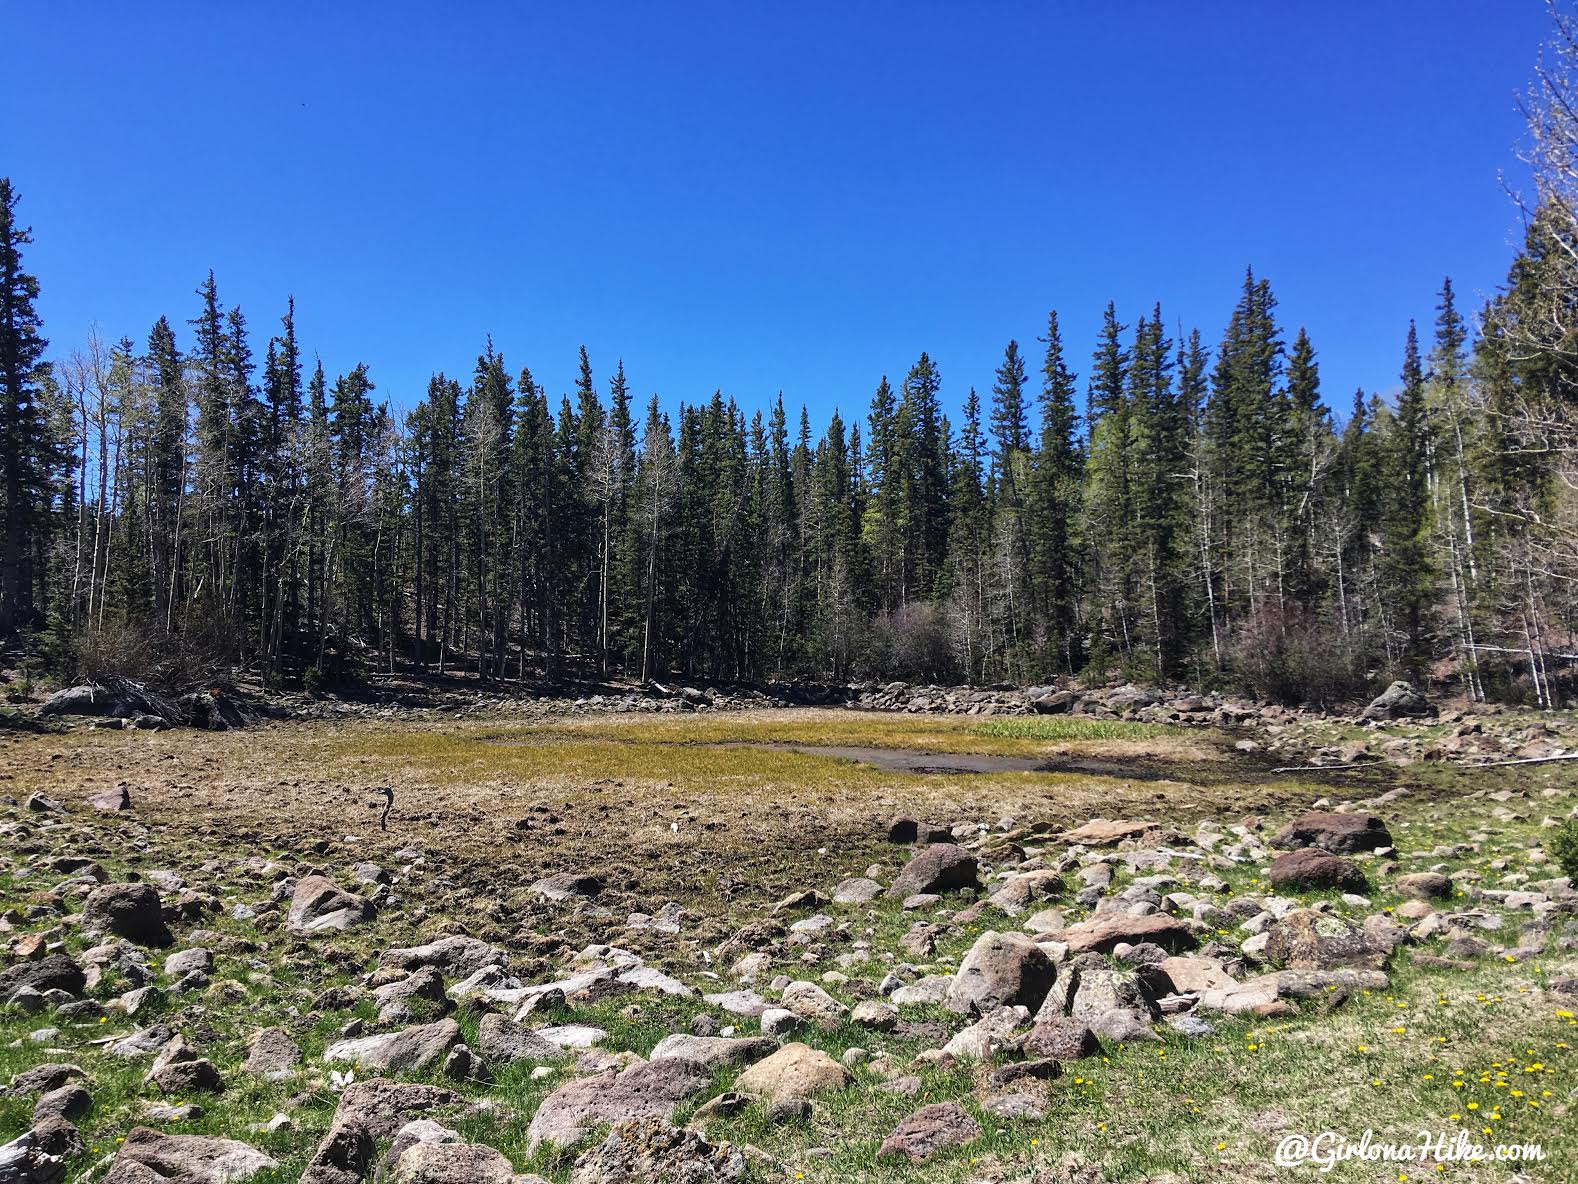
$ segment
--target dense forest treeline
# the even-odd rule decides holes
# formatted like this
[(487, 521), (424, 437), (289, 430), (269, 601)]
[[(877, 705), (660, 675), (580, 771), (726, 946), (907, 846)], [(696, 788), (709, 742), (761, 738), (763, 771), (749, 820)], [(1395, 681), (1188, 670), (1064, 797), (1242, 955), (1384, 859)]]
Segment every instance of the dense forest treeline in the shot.
[(381, 399), (367, 364), (330, 378), (297, 337), (292, 299), (263, 334), (224, 301), (210, 273), (184, 320), (161, 317), (148, 333), (47, 358), (17, 191), (0, 180), (1, 637), (24, 639), (64, 674), (145, 673), (171, 681), (238, 664), (274, 682), (341, 678), (407, 664), (504, 680), (620, 676), (725, 681), (897, 677), (976, 682), (1125, 677), (1235, 685), (1269, 698), (1334, 702), (1395, 674), (1545, 704), (1561, 700), (1578, 650), (1577, 338), (1578, 222), (1571, 199), (1573, 40), (1556, 40), (1532, 124), (1538, 195), (1505, 287), (1469, 317), (1446, 280), (1424, 325), (1400, 326), (1397, 390), (1328, 398), (1310, 337), (1281, 323), (1270, 283), (1249, 271), (1221, 337), (1173, 328), (1161, 309), (1107, 310), (1091, 352), (1069, 347), (1052, 312), (1031, 346), (1009, 340), (1000, 367), (967, 389), (957, 421), (944, 414), (943, 376), (924, 352), (896, 382), (883, 377), (861, 412), (813, 426), (804, 408), (742, 408), (722, 394), (673, 410), (634, 396), (621, 361), (600, 380), (583, 348), (575, 391), (556, 398), (487, 342), (467, 376), (434, 375), (422, 400), (403, 416)]

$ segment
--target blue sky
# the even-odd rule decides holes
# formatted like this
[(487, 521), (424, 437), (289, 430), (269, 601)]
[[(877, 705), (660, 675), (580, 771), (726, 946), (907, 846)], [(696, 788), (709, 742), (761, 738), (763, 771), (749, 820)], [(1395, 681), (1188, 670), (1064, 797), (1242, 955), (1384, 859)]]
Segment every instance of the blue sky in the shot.
[(409, 407), (435, 369), (467, 375), (489, 332), (513, 369), (527, 363), (554, 396), (572, 385), (578, 344), (587, 344), (600, 388), (621, 355), (636, 395), (695, 401), (719, 387), (753, 409), (781, 389), (820, 423), (834, 406), (863, 414), (880, 375), (900, 376), (923, 349), (939, 363), (950, 408), (972, 383), (985, 393), (1009, 336), (1030, 348), (1056, 306), (1081, 384), (1106, 300), (1128, 324), (1160, 298), (1166, 318), (1218, 340), (1247, 263), (1271, 280), (1288, 330), (1306, 324), (1321, 358), (1327, 400), (1345, 410), (1355, 386), (1391, 390), (1409, 317), (1427, 324), (1444, 273), (1475, 307), (1503, 279), (1520, 223), (1502, 183), (1522, 128), (1516, 106), (1546, 27), (1539, 0), (1331, 0), (1321, 3), (518, 4), (4, 4), (11, 74), (0, 122), (0, 171), (12, 175), (38, 239), (27, 260), (43, 283), (42, 313), (56, 352), (80, 342), (91, 325), (142, 341), (156, 316), (189, 319), (205, 272), (249, 315), (258, 354), (292, 293), (303, 343), (333, 374), (365, 359), (383, 396)]

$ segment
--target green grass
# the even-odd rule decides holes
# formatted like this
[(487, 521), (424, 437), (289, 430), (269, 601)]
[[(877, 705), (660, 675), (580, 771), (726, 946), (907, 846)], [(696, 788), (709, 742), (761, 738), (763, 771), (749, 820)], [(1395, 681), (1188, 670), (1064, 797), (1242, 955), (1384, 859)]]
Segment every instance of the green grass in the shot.
[(972, 728), (975, 735), (995, 738), (1055, 742), (1074, 742), (1154, 739), (1178, 733), (1179, 729), (1166, 725), (1148, 724), (1111, 720), (1084, 719), (1063, 717), (1029, 717), (995, 720)]

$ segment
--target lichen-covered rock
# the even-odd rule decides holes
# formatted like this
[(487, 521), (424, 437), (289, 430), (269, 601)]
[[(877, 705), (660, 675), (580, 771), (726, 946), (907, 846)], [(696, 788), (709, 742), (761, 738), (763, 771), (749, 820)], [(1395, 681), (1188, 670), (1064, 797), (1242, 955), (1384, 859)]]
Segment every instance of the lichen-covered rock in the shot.
[(136, 1127), (126, 1135), (104, 1184), (139, 1184), (147, 1179), (177, 1181), (181, 1184), (235, 1184), (265, 1170), (271, 1170), (280, 1166), (270, 1156), (244, 1143), (234, 1140), (207, 1136), (166, 1134), (144, 1127)]
[(890, 897), (901, 899), (922, 893), (942, 893), (979, 888), (978, 865), (974, 856), (953, 843), (939, 843), (925, 848), (916, 854), (899, 874), (887, 892)]
[(603, 1141), (582, 1155), (572, 1171), (569, 1184), (736, 1184), (746, 1178), (746, 1163), (743, 1155), (727, 1143), (713, 1145), (697, 1132), (676, 1127), (655, 1118), (616, 1123)]
[(744, 1071), (736, 1081), (735, 1088), (740, 1093), (775, 1101), (792, 1098), (809, 1098), (819, 1094), (839, 1091), (853, 1081), (847, 1070), (827, 1054), (798, 1042), (792, 1042)]
[(1020, 1005), (1034, 1012), (1040, 1007), (1057, 976), (1057, 968), (1048, 955), (1028, 936), (1015, 932), (999, 933), (988, 929), (975, 941), (950, 986), (946, 1005), (950, 1010), (965, 1014), (985, 1014), (1003, 1006)]
[(982, 1136), (983, 1132), (978, 1123), (957, 1103), (945, 1102), (926, 1106), (902, 1120), (879, 1147), (878, 1158), (901, 1157), (913, 1163), (924, 1162), (944, 1150), (967, 1143)]

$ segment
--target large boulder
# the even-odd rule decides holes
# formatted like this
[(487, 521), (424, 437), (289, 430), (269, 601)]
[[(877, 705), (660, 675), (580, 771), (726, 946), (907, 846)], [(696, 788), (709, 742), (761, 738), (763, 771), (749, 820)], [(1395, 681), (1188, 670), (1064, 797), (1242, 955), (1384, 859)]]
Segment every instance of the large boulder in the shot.
[(801, 980), (792, 982), (783, 991), (783, 1003), (786, 1008), (802, 1019), (825, 1029), (835, 1029), (848, 1020), (849, 1009), (815, 983)]
[(413, 1026), (396, 1032), (343, 1040), (329, 1046), (322, 1057), (328, 1063), (345, 1063), (393, 1072), (405, 1072), (425, 1069), (441, 1063), (452, 1047), (460, 1042), (461, 1032), (458, 1024), (452, 1019), (443, 1019), (431, 1024)]
[(1275, 858), (1269, 868), (1268, 878), (1273, 886), (1280, 890), (1333, 890), (1359, 892), (1364, 890), (1366, 883), (1363, 871), (1351, 861), (1316, 847), (1305, 847), (1288, 852)]
[(530, 1150), (545, 1143), (560, 1148), (572, 1146), (596, 1126), (643, 1118), (671, 1119), (677, 1106), (709, 1087), (713, 1074), (692, 1061), (677, 1057), (639, 1064), (618, 1072), (609, 1072), (566, 1082), (541, 1102), (527, 1130)]
[(0, 1002), (6, 1001), (17, 991), (27, 988), (40, 993), (58, 989), (77, 996), (83, 992), (86, 980), (84, 971), (72, 958), (62, 953), (53, 953), (34, 960), (20, 962), (0, 970)]
[(1438, 713), (1436, 708), (1408, 682), (1400, 680), (1394, 682), (1383, 692), (1369, 703), (1363, 712), (1362, 719), (1370, 721), (1384, 721), (1404, 718), (1435, 717)]
[(63, 689), (50, 696), (39, 709), (43, 715), (78, 715), (127, 719), (139, 716), (152, 716), (171, 724), (183, 723), (179, 707), (170, 701), (127, 682), (118, 680), (111, 684), (84, 684)]
[(1265, 952), (1268, 962), (1295, 970), (1327, 970), (1337, 967), (1349, 967), (1379, 971), (1384, 969), (1392, 951), (1392, 946), (1370, 930), (1343, 917), (1307, 909), (1297, 909), (1270, 927)]
[(1179, 953), (1196, 948), (1199, 943), (1198, 926), (1190, 921), (1161, 914), (1137, 915), (1122, 913), (1108, 913), (1040, 937), (1065, 943), (1071, 954), (1090, 952), (1108, 953), (1119, 943), (1133, 945), (1148, 942), (1159, 946), (1171, 953)]
[(379, 967), (414, 971), (424, 967), (433, 967), (449, 978), (458, 979), (465, 978), (489, 966), (504, 966), (508, 958), (503, 951), (479, 939), (461, 935), (441, 937), (424, 945), (386, 950), (379, 958)]
[(926, 848), (916, 854), (895, 879), (888, 891), (888, 896), (900, 899), (921, 893), (938, 893), (979, 888), (978, 865), (974, 856), (955, 844), (939, 843)]
[(846, 1087), (852, 1079), (846, 1069), (827, 1054), (794, 1041), (749, 1067), (736, 1079), (735, 1088), (741, 1093), (774, 1101), (809, 1098), (818, 1094), (838, 1091)]
[(686, 1033), (676, 1033), (662, 1039), (653, 1049), (649, 1059), (653, 1061), (676, 1057), (691, 1061), (715, 1072), (724, 1068), (749, 1064), (772, 1054), (778, 1047), (777, 1041), (766, 1037), (738, 1038), (693, 1035)]
[(104, 1184), (138, 1184), (150, 1180), (168, 1180), (184, 1184), (233, 1184), (279, 1166), (270, 1156), (244, 1143), (226, 1138), (191, 1135), (169, 1135), (144, 1127), (135, 1127), (126, 1135)]
[(51, 1152), (35, 1132), (28, 1130), (10, 1142), (0, 1146), (0, 1181), (4, 1184), (61, 1184), (65, 1179), (66, 1163), (64, 1158)]
[(295, 885), (287, 918), (288, 928), (298, 934), (311, 934), (326, 931), (343, 931), (372, 918), (374, 912), (372, 903), (365, 898), (343, 890), (326, 877), (319, 875), (306, 876)]
[(1039, 1008), (1056, 979), (1057, 969), (1049, 956), (1029, 936), (1014, 932), (1000, 933), (990, 930), (983, 933), (973, 945), (950, 986), (946, 1007), (953, 1011), (966, 1014), (984, 1014), (1006, 1005), (1021, 1005), (1033, 1012)]
[(85, 899), (82, 919), (83, 929), (88, 932), (109, 933), (139, 945), (160, 947), (172, 944), (174, 939), (164, 920), (160, 896), (154, 888), (145, 883), (109, 883), (94, 889)]
[(983, 1132), (976, 1120), (954, 1101), (927, 1105), (902, 1120), (880, 1146), (878, 1157), (901, 1157), (913, 1163), (924, 1162), (945, 1149), (970, 1142), (980, 1137)]
[(502, 1065), (524, 1060), (541, 1062), (561, 1060), (565, 1054), (562, 1048), (523, 1024), (517, 1023), (495, 1013), (487, 1013), (480, 1020), (477, 1048), (484, 1060), (493, 1065)]
[(1317, 847), (1334, 854), (1347, 854), (1392, 846), (1392, 837), (1384, 822), (1377, 816), (1366, 813), (1344, 813), (1312, 811), (1300, 816), (1281, 829), (1271, 840), (1272, 846), (1282, 849)]
[(1127, 839), (1137, 838), (1157, 828), (1158, 823), (1141, 820), (1113, 820), (1097, 818), (1088, 821), (1077, 828), (1063, 832), (1056, 836), (1061, 842), (1091, 847), (1113, 846)]
[(743, 1155), (727, 1143), (711, 1144), (698, 1132), (675, 1127), (664, 1121), (649, 1118), (617, 1123), (603, 1141), (580, 1156), (570, 1176), (570, 1184), (736, 1184), (746, 1178), (747, 1165)]
[(516, 1174), (509, 1160), (497, 1150), (481, 1144), (428, 1141), (418, 1141), (403, 1151), (395, 1167), (392, 1184), (518, 1184), (528, 1178)]

